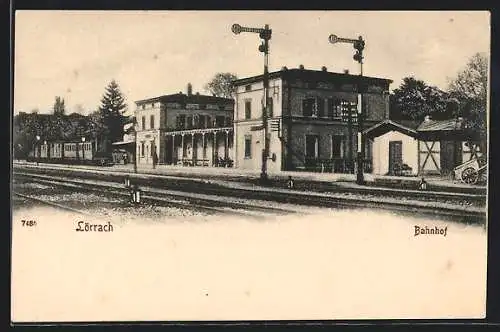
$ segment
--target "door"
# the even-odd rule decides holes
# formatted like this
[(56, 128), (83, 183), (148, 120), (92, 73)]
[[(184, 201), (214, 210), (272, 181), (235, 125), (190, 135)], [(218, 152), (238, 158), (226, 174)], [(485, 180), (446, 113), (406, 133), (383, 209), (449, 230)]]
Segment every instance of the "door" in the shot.
[(455, 144), (455, 142), (451, 141), (442, 141), (441, 146), (440, 156), (441, 166), (441, 175), (448, 175), (454, 168), (457, 164), (457, 150)]
[(306, 135), (305, 140), (305, 162), (306, 166), (315, 166), (319, 155), (319, 137), (316, 135)]
[(165, 163), (168, 164), (173, 164), (174, 160), (173, 159), (174, 153), (173, 148), (174, 150), (173, 139), (174, 141), (174, 136), (168, 136), (168, 137), (165, 141)]
[(399, 175), (400, 173), (401, 168), (402, 164), (402, 141), (390, 141), (389, 144), (389, 174), (392, 175)]

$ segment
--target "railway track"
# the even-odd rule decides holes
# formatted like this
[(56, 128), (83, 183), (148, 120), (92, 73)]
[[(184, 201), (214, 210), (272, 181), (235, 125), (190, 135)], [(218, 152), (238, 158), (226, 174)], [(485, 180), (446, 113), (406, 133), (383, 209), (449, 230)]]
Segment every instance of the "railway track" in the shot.
[(85, 215), (94, 216), (82, 210), (81, 210), (69, 207), (64, 205), (51, 202), (28, 195), (22, 194), (15, 191), (13, 191), (13, 194), (22, 198), (32, 201), (58, 209), (72, 212)]
[[(437, 191), (424, 191), (393, 188), (373, 187), (368, 186), (364, 187), (344, 185), (340, 185), (333, 183), (321, 182), (313, 190), (322, 193), (349, 193), (365, 195), (382, 195), (388, 197), (393, 197), (399, 200), (403, 198), (422, 200), (436, 200), (440, 201), (447, 200), (466, 200), (477, 203), (485, 204), (487, 197), (485, 193), (472, 193)], [(29, 170), (35, 172), (39, 172), (43, 170), (49, 173), (54, 173), (59, 175), (61, 173), (72, 173), (78, 176), (90, 176), (99, 174), (104, 176), (119, 177), (129, 176), (140, 180), (145, 179), (156, 179), (164, 181), (172, 181), (197, 183), (206, 182), (207, 178), (201, 178), (173, 175), (146, 173), (131, 173), (122, 169), (115, 169), (111, 170), (86, 166), (82, 166), (72, 167), (64, 165), (45, 165), (40, 168), (30, 165), (18, 164), (17, 168)], [(212, 184), (233, 182), (238, 184), (238, 181), (232, 180), (221, 180), (216, 176), (209, 179)], [(297, 189), (297, 191), (303, 191), (307, 193), (307, 190), (303, 190)]]
[[(238, 202), (230, 198), (213, 197), (207, 195), (179, 192), (154, 188), (141, 187), (142, 197), (143, 201), (171, 207), (186, 208), (194, 209), (208, 213), (215, 213), (232, 214), (261, 217), (265, 215), (277, 215), (293, 213), (299, 213), (299, 211), (273, 207), (263, 207), (257, 204), (246, 203)], [(126, 198), (130, 198), (130, 192), (124, 185), (113, 182), (82, 180), (34, 174), (22, 173), (14, 173), (19, 179), (23, 178), (33, 182), (61, 187), (75, 191), (86, 191), (97, 192), (115, 196), (120, 196)]]
[[(251, 203), (252, 200), (267, 201), (330, 208), (380, 209), (393, 211), (405, 214), (450, 218), (457, 221), (464, 221), (474, 223), (483, 223), (486, 218), (485, 210), (480, 209), (437, 206), (430, 206), (424, 202), (405, 202), (396, 200), (355, 198), (339, 195), (273, 190), (266, 190), (262, 188), (258, 190), (226, 188), (222, 187), (204, 187), (204, 194), (161, 189), (140, 185), (145, 199), (187, 207), (197, 207), (215, 212), (243, 214), (247, 215), (252, 212), (279, 214), (294, 212), (286, 209), (262, 207), (255, 203)], [(95, 181), (36, 174), (15, 171), (14, 175), (28, 178), (32, 180), (77, 188), (110, 192), (112, 191), (116, 194), (127, 195), (123, 185), (116, 182)], [(245, 203), (240, 202), (245, 199)]]

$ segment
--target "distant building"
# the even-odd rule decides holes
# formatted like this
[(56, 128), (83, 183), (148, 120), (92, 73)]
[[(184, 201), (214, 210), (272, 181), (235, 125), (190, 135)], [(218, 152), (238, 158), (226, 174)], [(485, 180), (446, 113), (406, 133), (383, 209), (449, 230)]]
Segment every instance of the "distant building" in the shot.
[(123, 140), (121, 141), (112, 143), (113, 147), (112, 155), (114, 163), (119, 164), (124, 164), (133, 163), (135, 157), (134, 153), (135, 149), (135, 136), (133, 133), (129, 133), (130, 130), (133, 129), (133, 123), (129, 122), (123, 126), (124, 131)]
[(187, 94), (182, 92), (136, 101), (137, 137), (136, 153), (138, 157), (138, 164), (152, 164), (154, 154), (158, 157), (158, 164), (205, 166), (219, 166), (232, 165), (233, 155), (233, 119), (234, 101), (230, 99), (192, 93), (192, 86), (188, 84)]
[[(357, 84), (362, 83), (367, 84), (367, 91), (364, 95), (365, 113), (365, 127), (369, 127), (389, 117), (389, 86), (392, 81), (388, 79), (368, 77), (339, 73), (328, 72), (324, 66), (321, 70), (305, 70), (302, 65), (299, 69), (289, 69), (285, 67), (278, 71), (269, 73), (270, 127), (280, 130), (269, 130), (270, 148), (268, 171), (295, 170), (323, 170), (329, 172), (348, 172), (355, 163), (357, 147), (357, 137), (356, 108), (358, 104)], [(235, 156), (236, 168), (260, 170), (264, 143), (263, 130), (255, 130), (262, 122), (263, 88), (263, 77), (261, 75), (236, 80), (235, 133)], [(368, 141), (365, 152), (368, 170), (371, 162), (371, 146)], [(349, 123), (348, 111), (342, 106), (348, 103), (353, 115)]]

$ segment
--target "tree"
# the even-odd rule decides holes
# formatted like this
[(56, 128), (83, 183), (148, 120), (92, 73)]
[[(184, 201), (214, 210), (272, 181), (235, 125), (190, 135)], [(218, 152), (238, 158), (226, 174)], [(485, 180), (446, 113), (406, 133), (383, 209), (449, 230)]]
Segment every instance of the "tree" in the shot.
[(475, 53), (469, 60), (463, 69), (459, 71), (456, 77), (449, 81), (448, 93), (456, 100), (457, 106), (457, 113), (464, 118), (467, 127), (478, 132), (484, 141), (486, 137), (487, 101), (488, 77), (488, 59), (486, 55), (482, 53)]
[(101, 145), (106, 151), (110, 151), (112, 142), (119, 141), (123, 138), (123, 126), (126, 118), (124, 115), (127, 106), (125, 102), (125, 99), (118, 85), (115, 80), (112, 80), (105, 89), (105, 92), (101, 100), (101, 105), (99, 108), (99, 115), (93, 118), (100, 123), (99, 130)]
[(57, 116), (61, 116), (65, 115), (65, 104), (64, 99), (58, 96), (55, 97), (55, 102), (53, 108), (53, 114)]
[(231, 98), (234, 96), (235, 91), (235, 87), (233, 83), (237, 78), (236, 74), (230, 73), (218, 73), (214, 75), (211, 81), (206, 84), (204, 88), (212, 94), (218, 97)]
[(424, 120), (425, 116), (429, 115), (437, 119), (444, 119), (451, 116), (452, 104), (447, 93), (434, 86), (430, 86), (423, 81), (410, 77), (405, 77), (399, 88), (396, 88), (390, 96), (391, 119), (398, 120)]

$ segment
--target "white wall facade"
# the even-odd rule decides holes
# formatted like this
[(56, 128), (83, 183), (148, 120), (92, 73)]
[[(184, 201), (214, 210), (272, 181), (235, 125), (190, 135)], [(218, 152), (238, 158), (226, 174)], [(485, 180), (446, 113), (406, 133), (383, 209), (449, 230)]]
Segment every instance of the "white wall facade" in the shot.
[(389, 172), (389, 142), (394, 141), (402, 141), (402, 155), (403, 163), (406, 164), (412, 168), (412, 175), (418, 175), (418, 140), (412, 137), (398, 131), (391, 131), (373, 139), (373, 174), (384, 175)]
[[(264, 130), (252, 131), (250, 127), (262, 125), (262, 104), (264, 95), (263, 86), (263, 81), (249, 84), (250, 88), (249, 91), (246, 85), (237, 86), (234, 116), (235, 144), (235, 167), (243, 169), (260, 170), (262, 165), (262, 151), (264, 148)], [(267, 164), (267, 170), (270, 172), (277, 172), (281, 171), (282, 153), (282, 144), (277, 132), (272, 132), (269, 130), (270, 141), (269, 142), (269, 158)], [(274, 119), (279, 119), (282, 114), (282, 82), (280, 77), (276, 79), (271, 79), (269, 83), (269, 98), (272, 98), (272, 118), (268, 119), (269, 123)], [(251, 152), (250, 157), (245, 157), (245, 138), (251, 139)], [(250, 119), (245, 119), (245, 102), (251, 101), (251, 115)], [(273, 154), (277, 155), (275, 161), (271, 160)]]

